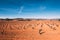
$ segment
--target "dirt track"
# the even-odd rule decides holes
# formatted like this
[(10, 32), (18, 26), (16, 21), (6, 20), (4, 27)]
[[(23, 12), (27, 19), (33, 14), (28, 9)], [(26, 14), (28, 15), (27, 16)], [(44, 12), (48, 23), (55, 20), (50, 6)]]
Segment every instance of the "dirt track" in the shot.
[(34, 20), (30, 21), (0, 21), (0, 40), (60, 40), (60, 21), (56, 20)]

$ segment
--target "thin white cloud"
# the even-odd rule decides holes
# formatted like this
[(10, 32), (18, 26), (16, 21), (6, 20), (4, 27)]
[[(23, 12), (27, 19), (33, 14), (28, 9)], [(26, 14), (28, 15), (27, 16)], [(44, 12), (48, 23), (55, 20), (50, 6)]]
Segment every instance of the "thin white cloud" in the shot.
[(18, 12), (18, 14), (22, 13), (24, 6), (21, 6)]

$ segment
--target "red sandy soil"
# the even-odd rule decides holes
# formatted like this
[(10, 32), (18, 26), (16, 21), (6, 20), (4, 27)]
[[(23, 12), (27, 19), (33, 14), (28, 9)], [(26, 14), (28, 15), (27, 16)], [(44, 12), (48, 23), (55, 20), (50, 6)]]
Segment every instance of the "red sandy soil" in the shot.
[(0, 21), (0, 40), (60, 40), (60, 21), (56, 20), (33, 20), (29, 21)]

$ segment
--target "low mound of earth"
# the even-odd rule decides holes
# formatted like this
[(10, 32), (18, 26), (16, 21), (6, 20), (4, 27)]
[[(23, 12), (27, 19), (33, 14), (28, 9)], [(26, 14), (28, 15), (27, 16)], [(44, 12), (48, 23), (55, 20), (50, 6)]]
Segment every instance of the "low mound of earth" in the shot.
[(20, 20), (0, 20), (0, 40), (60, 40), (60, 21), (58, 20), (22, 20), (24, 21)]

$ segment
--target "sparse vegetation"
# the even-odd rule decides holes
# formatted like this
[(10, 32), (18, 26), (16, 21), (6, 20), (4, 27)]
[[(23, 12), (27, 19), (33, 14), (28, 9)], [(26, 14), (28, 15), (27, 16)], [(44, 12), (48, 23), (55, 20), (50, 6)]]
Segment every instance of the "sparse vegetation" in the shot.
[(43, 27), (43, 24), (41, 24), (41, 27)]
[(54, 28), (53, 26), (55, 25), (51, 25), (47, 24), (51, 29), (56, 30), (55, 26)]
[(60, 19), (57, 20), (60, 21)]
[(46, 33), (42, 31), (44, 30), (40, 29), (39, 28), (39, 32), (40, 36), (41, 34)]
[[(34, 40), (37, 36), (38, 38), (41, 37), (42, 35), (47, 35), (48, 34), (48, 37), (49, 37), (50, 33), (52, 34), (52, 32), (55, 32), (53, 30), (55, 30), (57, 32), (57, 29), (56, 28), (58, 28), (60, 26), (60, 24), (59, 24), (60, 22), (55, 20), (55, 21), (53, 20), (53, 21), (50, 21), (50, 20), (47, 21), (47, 20), (40, 20), (40, 21), (36, 21), (36, 20), (30, 21), (30, 19), (27, 20), (26, 19), (22, 19), (21, 20), (19, 19), (19, 22), (17, 18), (17, 21), (13, 21), (9, 19), (6, 19), (5, 20), (4, 19), (0, 21), (0, 35), (2, 35), (0, 36), (1, 38), (3, 37), (1, 37), (3, 35), (3, 36), (6, 36), (4, 38), (8, 38), (9, 36), (10, 38), (19, 38), (19, 39), (24, 37), (24, 38), (28, 38), (28, 39), (33, 37), (35, 37)], [(58, 33), (56, 33), (57, 34), (60, 33), (60, 31), (58, 31)], [(53, 33), (53, 35), (55, 35), (55, 33)], [(2, 30), (4, 30), (3, 32)], [(12, 19), (15, 20), (15, 19)], [(25, 36), (28, 35), (28, 36)], [(53, 29), (51, 30), (51, 29)], [(46, 34), (46, 33), (48, 33)], [(27, 34), (25, 35), (25, 34)], [(31, 36), (33, 36), (31, 37)], [(56, 21), (56, 22), (55, 22)], [(54, 22), (54, 23), (53, 22)], [(59, 22), (59, 23), (58, 23)], [(45, 25), (46, 24), (46, 25)], [(40, 39), (39, 40), (40, 40)]]
[(34, 29), (34, 27), (31, 28)]

